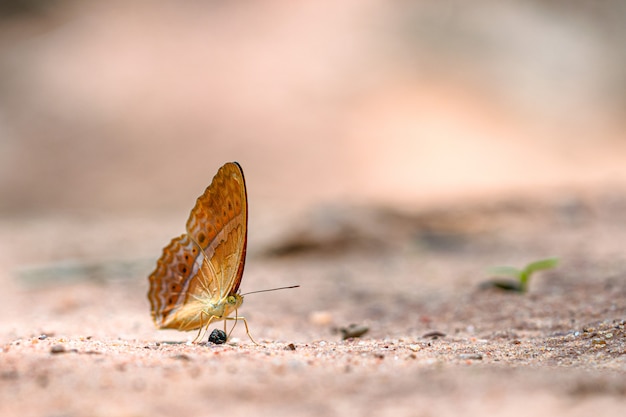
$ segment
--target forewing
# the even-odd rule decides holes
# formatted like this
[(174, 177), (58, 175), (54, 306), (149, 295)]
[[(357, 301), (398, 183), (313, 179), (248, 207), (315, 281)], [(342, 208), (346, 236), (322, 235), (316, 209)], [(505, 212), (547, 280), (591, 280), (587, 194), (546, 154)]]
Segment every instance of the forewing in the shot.
[[(198, 198), (187, 223), (187, 233), (193, 241), (197, 243), (211, 264), (209, 268), (217, 281), (217, 286), (220, 296), (230, 295), (236, 293), (239, 287), (244, 268), (247, 242), (247, 201), (245, 181), (242, 169), (237, 163), (233, 161), (222, 166), (205, 192)], [(190, 286), (191, 292), (207, 287), (209, 283), (205, 282), (193, 282)], [(192, 280), (206, 280), (205, 274), (201, 274)]]

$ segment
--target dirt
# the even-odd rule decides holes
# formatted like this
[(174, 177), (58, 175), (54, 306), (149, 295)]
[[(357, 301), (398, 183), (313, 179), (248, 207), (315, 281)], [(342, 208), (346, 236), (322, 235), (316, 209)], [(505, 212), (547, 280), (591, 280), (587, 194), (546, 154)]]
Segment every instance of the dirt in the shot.
[[(196, 415), (208, 413), (294, 415), (473, 415), (619, 414), (626, 402), (626, 265), (621, 245), (626, 237), (624, 210), (626, 200), (621, 192), (600, 192), (593, 194), (540, 198), (429, 208), (408, 213), (373, 207), (335, 207), (303, 212), (296, 223), (288, 225), (271, 240), (252, 244), (242, 285), (243, 292), (299, 283), (300, 288), (247, 296), (241, 310), (260, 345), (252, 344), (240, 323), (226, 344), (190, 343), (196, 332), (157, 331), (152, 325), (146, 296), (147, 277), (159, 252), (150, 259), (94, 260), (78, 243), (100, 235), (110, 245), (128, 250), (160, 222), (142, 226), (135, 238), (124, 240), (138, 224), (130, 220), (106, 219), (69, 231), (60, 219), (23, 219), (3, 224), (3, 247), (19, 259), (36, 240), (40, 250), (52, 257), (74, 253), (76, 261), (17, 268), (3, 283), (3, 320), (0, 329), (0, 414), (4, 416), (147, 415)], [(548, 255), (560, 257), (558, 267), (532, 275), (528, 294), (479, 287), (488, 278), (487, 267), (508, 264), (519, 266)], [(355, 324), (362, 336), (343, 340), (341, 330)]]

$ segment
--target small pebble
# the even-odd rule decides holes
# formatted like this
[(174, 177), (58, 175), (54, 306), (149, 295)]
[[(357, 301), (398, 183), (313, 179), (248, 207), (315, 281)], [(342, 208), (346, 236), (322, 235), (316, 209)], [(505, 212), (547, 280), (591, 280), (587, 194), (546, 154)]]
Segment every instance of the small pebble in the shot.
[(461, 354), (457, 357), (460, 359), (465, 360), (482, 360), (483, 358), (482, 354), (474, 353), (468, 353), (466, 354)]
[(42, 334), (39, 336), (38, 337), (39, 340), (43, 340), (47, 339), (48, 336), (46, 334)]
[(286, 350), (296, 351), (294, 350), (296, 350), (296, 346), (292, 343), (290, 343), (286, 346)]
[(422, 337), (425, 338), (437, 339), (445, 337), (446, 335), (445, 333), (438, 331), (432, 331), (424, 334)]
[(227, 341), (227, 337), (226, 333), (222, 330), (218, 329), (214, 329), (210, 335), (208, 339), (209, 342), (216, 344), (223, 344)]
[(347, 327), (341, 328), (339, 329), (342, 334), (343, 341), (350, 338), (357, 338), (365, 334), (369, 331), (369, 327), (363, 325), (351, 324)]
[(185, 354), (177, 354), (171, 357), (174, 359), (186, 361), (191, 361), (191, 357)]
[(607, 344), (608, 343), (604, 340), (599, 338), (595, 338), (591, 341), (593, 345), (602, 346)]
[(50, 353), (55, 354), (63, 353), (66, 352), (65, 346), (61, 345), (55, 345), (50, 348)]

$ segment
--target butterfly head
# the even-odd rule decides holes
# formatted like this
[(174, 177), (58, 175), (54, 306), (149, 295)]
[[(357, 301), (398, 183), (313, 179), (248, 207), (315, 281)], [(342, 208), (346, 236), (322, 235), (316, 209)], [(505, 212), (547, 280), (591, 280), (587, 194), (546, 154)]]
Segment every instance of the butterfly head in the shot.
[(243, 297), (240, 295), (235, 293), (227, 296), (216, 303), (212, 303), (208, 304), (205, 313), (210, 316), (214, 316), (217, 318), (224, 318), (228, 316), (239, 308), (243, 302)]
[(243, 302), (243, 298), (244, 297), (239, 294), (231, 294), (233, 295), (229, 295), (226, 299), (227, 304), (230, 306), (230, 309), (235, 310), (239, 308)]

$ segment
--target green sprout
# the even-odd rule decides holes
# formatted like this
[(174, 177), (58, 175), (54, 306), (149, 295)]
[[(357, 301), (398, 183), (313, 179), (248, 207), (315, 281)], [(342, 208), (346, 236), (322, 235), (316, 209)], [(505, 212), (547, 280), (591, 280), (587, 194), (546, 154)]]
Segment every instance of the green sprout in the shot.
[(504, 276), (514, 278), (514, 281), (506, 280), (493, 280), (486, 283), (486, 287), (496, 287), (501, 289), (523, 293), (527, 291), (530, 278), (532, 274), (538, 271), (552, 269), (558, 265), (559, 259), (557, 258), (547, 258), (529, 263), (522, 269), (509, 266), (502, 266), (491, 268), (490, 272), (499, 276)]

